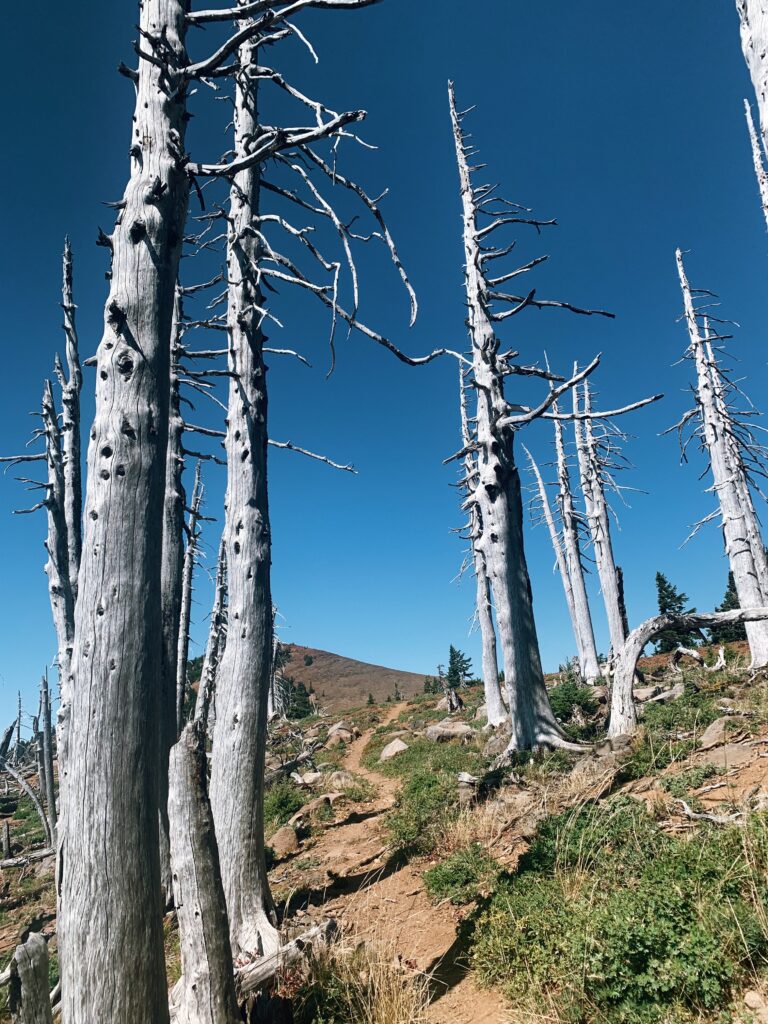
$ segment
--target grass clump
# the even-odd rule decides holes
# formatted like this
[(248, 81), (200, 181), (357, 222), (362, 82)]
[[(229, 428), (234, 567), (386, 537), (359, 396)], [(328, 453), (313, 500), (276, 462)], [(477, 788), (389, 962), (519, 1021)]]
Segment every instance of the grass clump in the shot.
[(410, 973), (397, 966), (393, 950), (361, 944), (354, 947), (341, 943), (317, 949), (308, 962), (302, 977), (298, 979), (287, 979), (296, 1024), (408, 1024), (425, 1024), (428, 1001), (428, 985), (423, 976)]
[(475, 843), (456, 850), (445, 860), (424, 873), (424, 880), (427, 892), (434, 901), (446, 899), (457, 905), (469, 903), (479, 895), (487, 893), (497, 878), (500, 869), (496, 861), (486, 853), (479, 844)]
[(282, 780), (273, 784), (265, 793), (264, 804), (265, 834), (270, 836), (280, 827), (288, 822), (291, 817), (301, 809), (305, 801), (305, 797), (299, 787), (289, 780)]
[(482, 980), (502, 986), (519, 1007), (556, 1006), (560, 1020), (574, 1024), (678, 1024), (715, 1019), (768, 955), (768, 821), (755, 815), (743, 829), (703, 828), (687, 838), (665, 834), (640, 803), (622, 798), (544, 821), (516, 875), (502, 880), (476, 925), (473, 958)]

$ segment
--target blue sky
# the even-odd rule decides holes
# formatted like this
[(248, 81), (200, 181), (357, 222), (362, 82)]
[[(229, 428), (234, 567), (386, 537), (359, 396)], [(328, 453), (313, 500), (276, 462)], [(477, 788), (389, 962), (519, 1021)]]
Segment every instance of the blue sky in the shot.
[[(688, 366), (673, 365), (685, 347), (674, 263), (674, 246), (690, 249), (689, 274), (695, 284), (718, 291), (726, 314), (742, 324), (733, 347), (756, 402), (766, 390), (765, 283), (768, 254), (740, 103), (751, 91), (740, 51), (736, 11), (728, 0), (649, 0), (641, 8), (608, 0), (517, 2), (487, 0), (471, 7), (459, 0), (437, 3), (389, 0), (356, 14), (311, 12), (301, 23), (322, 58), (317, 68), (297, 43), (273, 54), (282, 71), (336, 109), (367, 109), (363, 134), (379, 151), (351, 151), (346, 165), (374, 193), (390, 188), (384, 209), (421, 301), (417, 326), (408, 333), (406, 300), (390, 267), (374, 255), (361, 259), (363, 316), (415, 353), (439, 343), (464, 345), (460, 225), (456, 174), (447, 112), (446, 81), (453, 77), (461, 106), (478, 105), (468, 125), (504, 194), (560, 222), (541, 239), (524, 238), (521, 253), (552, 255), (536, 276), (537, 294), (615, 310), (615, 322), (530, 311), (502, 335), (530, 362), (547, 353), (556, 368), (604, 352), (597, 382), (603, 402), (616, 405), (662, 390), (666, 401), (626, 420), (634, 469), (625, 483), (647, 489), (621, 511), (615, 551), (624, 568), (630, 619), (634, 624), (655, 611), (654, 573), (661, 568), (703, 610), (719, 602), (727, 581), (720, 536), (712, 527), (681, 551), (690, 524), (712, 508), (699, 458), (681, 469), (674, 439), (657, 436), (687, 408)], [(285, 639), (408, 670), (431, 672), (453, 642), (479, 658), (477, 637), (467, 637), (474, 586), (452, 582), (462, 559), (454, 469), (441, 461), (459, 446), (454, 365), (409, 370), (362, 338), (340, 340), (337, 372), (327, 381), (327, 322), (305, 302), (282, 298), (283, 333), (272, 332), (273, 344), (301, 344), (315, 368), (275, 362), (271, 372), (272, 434), (358, 466), (355, 478), (278, 451), (271, 460), (274, 584)], [(23, 447), (55, 349), (60, 348), (59, 257), (65, 232), (73, 239), (82, 354), (91, 355), (99, 339), (107, 262), (94, 242), (99, 224), (108, 230), (112, 215), (101, 203), (119, 198), (125, 182), (132, 89), (114, 70), (120, 59), (130, 62), (136, 6), (81, 0), (76, 9), (46, 1), (17, 11), (6, 27), (2, 82), (6, 155), (2, 168), (6, 244), (2, 247), (4, 369), (0, 384), (1, 447), (8, 453)], [(26, 497), (10, 473), (0, 480), (0, 515), (6, 580), (0, 596), (0, 713), (10, 719), (18, 688), (31, 708), (36, 680), (54, 652), (44, 573), (43, 517), (12, 517)], [(528, 533), (529, 562), (545, 667), (554, 668), (574, 647), (547, 535), (540, 527)], [(202, 102), (189, 138), (193, 159), (213, 159), (224, 146), (221, 129)], [(224, 471), (206, 467), (209, 515), (220, 515)], [(210, 589), (202, 573), (194, 614), (196, 641), (204, 637)], [(548, 457), (549, 430), (539, 424), (523, 438), (543, 461)], [(607, 647), (605, 623), (595, 582), (590, 580), (600, 648)], [(205, 537), (211, 562), (220, 524), (210, 524)]]

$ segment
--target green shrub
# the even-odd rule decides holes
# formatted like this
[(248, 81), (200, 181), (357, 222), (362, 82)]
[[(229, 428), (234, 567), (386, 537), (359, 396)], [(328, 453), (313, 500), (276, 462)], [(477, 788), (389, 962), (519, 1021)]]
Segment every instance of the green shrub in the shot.
[(455, 850), (446, 860), (425, 872), (423, 877), (428, 894), (434, 900), (450, 899), (453, 904), (461, 905), (470, 902), (492, 886), (499, 872), (499, 867), (495, 860), (486, 853), (478, 843)]
[(553, 687), (549, 692), (550, 703), (555, 716), (562, 722), (569, 722), (572, 718), (577, 707), (587, 716), (594, 714), (598, 706), (591, 688), (573, 681), (567, 680)]
[(746, 984), (752, 971), (768, 954), (766, 929), (768, 848), (766, 819), (755, 815), (744, 829), (703, 828), (687, 838), (664, 834), (639, 802), (620, 800), (545, 820), (515, 876), (503, 880), (476, 925), (473, 951), (474, 963), (483, 980), (503, 986), (512, 999), (525, 1005), (556, 1005), (562, 1020), (579, 1024), (678, 1024), (699, 1019), (729, 1005), (733, 991)]
[(386, 827), (395, 850), (408, 855), (429, 853), (434, 847), (439, 835), (439, 826), (449, 817), (458, 800), (456, 778), (444, 772), (433, 772), (425, 767), (414, 772), (407, 780), (398, 794), (396, 806), (387, 819)]
[(275, 783), (267, 789), (264, 801), (265, 834), (270, 835), (289, 820), (304, 805), (305, 799), (299, 787), (289, 780), (283, 780)]

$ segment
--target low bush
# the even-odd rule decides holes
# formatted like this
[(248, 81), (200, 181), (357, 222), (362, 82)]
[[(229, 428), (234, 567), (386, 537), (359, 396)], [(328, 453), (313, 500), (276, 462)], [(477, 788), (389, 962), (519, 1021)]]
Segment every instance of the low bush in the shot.
[(475, 843), (455, 850), (446, 860), (425, 872), (423, 876), (427, 892), (434, 901), (446, 899), (457, 905), (469, 903), (479, 895), (486, 895), (498, 876), (500, 868), (496, 861), (486, 853), (479, 844)]
[(288, 821), (305, 804), (305, 796), (298, 786), (289, 780), (283, 780), (275, 783), (266, 790), (264, 803), (265, 834), (269, 836)]
[(598, 704), (590, 687), (568, 680), (557, 685), (549, 690), (550, 703), (555, 716), (562, 722), (570, 722), (577, 708), (588, 716), (594, 714), (597, 709)]
[(544, 821), (516, 875), (502, 880), (475, 928), (473, 959), (482, 980), (502, 986), (519, 1007), (556, 1005), (560, 1020), (575, 1024), (678, 1024), (715, 1018), (768, 955), (768, 886), (768, 826), (764, 817), (754, 816), (743, 830), (704, 827), (688, 837), (674, 837), (662, 831), (640, 803), (623, 798)]

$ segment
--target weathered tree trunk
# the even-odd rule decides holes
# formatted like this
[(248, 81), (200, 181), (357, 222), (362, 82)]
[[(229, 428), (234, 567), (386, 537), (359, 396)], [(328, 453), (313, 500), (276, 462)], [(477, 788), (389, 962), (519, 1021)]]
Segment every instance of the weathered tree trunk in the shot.
[[(696, 393), (700, 413), (704, 444), (708, 451), (715, 492), (719, 503), (725, 545), (741, 608), (745, 609), (761, 607), (763, 595), (750, 541), (743, 490), (738, 484), (732, 460), (733, 451), (729, 446), (729, 434), (732, 426), (724, 416), (723, 405), (718, 402), (718, 396), (707, 354), (706, 343), (700, 332), (691, 292), (684, 268), (682, 253), (678, 250), (676, 256), (692, 355), (695, 363), (697, 376)], [(745, 620), (753, 668), (764, 667), (768, 662), (768, 623), (760, 620)]]
[(43, 757), (45, 769), (45, 797), (48, 817), (52, 839), (55, 846), (57, 831), (57, 815), (54, 776), (54, 767), (52, 733), (52, 719), (47, 672), (41, 679), (41, 711), (42, 725)]
[[(233, 954), (272, 955), (280, 941), (266, 873), (263, 831), (263, 785), (269, 686), (272, 655), (272, 604), (270, 584), (271, 543), (267, 482), (267, 390), (261, 310), (263, 302), (258, 279), (260, 244), (253, 228), (259, 214), (260, 166), (256, 163), (233, 176), (228, 225), (228, 316), (230, 381), (226, 436), (227, 474), (226, 508), (223, 538), (226, 551), (229, 602), (227, 643), (217, 671), (211, 774), (211, 796)], [(257, 80), (248, 70), (258, 63), (256, 43), (250, 42), (240, 48), (234, 111), (235, 151), (238, 158), (246, 156), (260, 136), (257, 112)]]
[[(169, 1020), (163, 946), (159, 856), (157, 774), (161, 767), (158, 682), (162, 669), (161, 565), (169, 396), (169, 359), (174, 296), (189, 193), (184, 147), (186, 120), (185, 0), (144, 0), (140, 6), (141, 46), (131, 138), (131, 173), (111, 242), (112, 266), (104, 332), (97, 356), (96, 416), (90, 434), (85, 521), (73, 657), (73, 698), (66, 764), (60, 778), (62, 815), (59, 869), (63, 1024), (119, 1020), (124, 1024), (162, 1024)], [(118, 967), (135, 951), (128, 971)]]
[(13, 1024), (52, 1024), (52, 1012), (49, 994), (48, 965), (49, 960), (46, 939), (39, 933), (32, 932), (23, 944), (17, 946), (10, 966), (9, 999), (9, 1007)]
[[(485, 700), (488, 724), (496, 727), (506, 720), (507, 712), (502, 698), (499, 677), (496, 633), (493, 617), (491, 589), (486, 569), (485, 558), (479, 546), (482, 529), (482, 523), (479, 506), (473, 501), (469, 510), (469, 535), (476, 581), (476, 608), (482, 646), (482, 666)], [(459, 390), (462, 442), (467, 451), (464, 461), (464, 470), (466, 479), (465, 488), (467, 494), (473, 495), (477, 485), (477, 470), (471, 450), (471, 434), (467, 412), (466, 393), (463, 366), (459, 365)]]
[[(582, 491), (609, 628), (612, 649), (615, 653), (622, 645), (626, 637), (621, 607), (619, 580), (612, 545), (608, 507), (606, 500), (599, 455), (590, 418), (582, 420), (576, 418), (574, 422), (575, 436)], [(591, 411), (591, 399), (589, 385), (585, 382), (583, 393), (583, 412), (588, 415)], [(573, 390), (575, 417), (580, 413), (578, 387)]]
[(742, 49), (750, 73), (758, 104), (760, 127), (763, 151), (768, 153), (768, 3), (764, 0), (736, 0), (736, 6), (740, 17)]
[(766, 159), (768, 152), (764, 149), (755, 127), (749, 102), (745, 99), (745, 112), (755, 172), (764, 216), (768, 225), (768, 172), (766, 168)]
[(187, 530), (188, 538), (183, 561), (181, 611), (177, 641), (178, 649), (176, 664), (176, 735), (180, 735), (184, 725), (184, 709), (187, 693), (187, 677), (194, 571), (197, 553), (198, 536), (198, 525), (203, 492), (200, 473), (200, 463), (197, 464)]
[(238, 1024), (241, 1018), (238, 1011), (226, 908), (213, 821), (208, 795), (204, 720), (186, 724), (170, 755), (169, 811), (174, 897), (179, 924), (182, 976), (172, 996), (171, 1016), (179, 1024)]
[(568, 573), (573, 591), (574, 609), (583, 650), (582, 676), (589, 682), (593, 682), (601, 676), (591, 614), (584, 576), (578, 523), (574, 507), (569, 470), (566, 458), (562, 422), (555, 420), (555, 438), (558, 478), (558, 499), (563, 530), (563, 539)]
[(167, 803), (168, 797), (168, 759), (171, 747), (179, 736), (176, 708), (177, 682), (177, 662), (181, 613), (184, 548), (183, 538), (186, 497), (183, 481), (184, 462), (182, 445), (183, 423), (180, 406), (180, 391), (178, 365), (182, 318), (181, 293), (178, 284), (175, 291), (169, 378), (169, 414), (168, 443), (166, 459), (162, 555), (161, 596), (163, 644), (159, 726), (161, 737), (161, 766), (157, 776), (159, 814), (161, 882), (165, 906), (171, 905), (172, 887)]
[(195, 720), (200, 719), (202, 715), (208, 723), (210, 709), (215, 699), (215, 683), (219, 665), (226, 643), (227, 609), (227, 574), (225, 545), (222, 538), (219, 550), (214, 599), (209, 626), (209, 630), (195, 709)]
[(637, 663), (645, 647), (658, 635), (668, 630), (693, 630), (721, 624), (763, 622), (768, 619), (768, 607), (756, 607), (749, 609), (739, 609), (725, 612), (705, 613), (691, 613), (678, 616), (660, 615), (646, 621), (632, 631), (616, 656), (611, 694), (611, 706), (608, 730), (609, 737), (633, 734), (636, 728), (637, 719), (633, 696), (633, 686)]
[(11, 857), (11, 848), (10, 827), (8, 819), (5, 819), (3, 824), (2, 841), (2, 849), (3, 859), (6, 860)]
[(510, 749), (528, 749), (547, 744), (561, 745), (566, 742), (549, 705), (540, 658), (538, 641), (533, 614), (532, 596), (523, 543), (523, 513), (519, 475), (513, 452), (514, 431), (496, 424), (508, 411), (503, 389), (503, 371), (498, 362), (498, 345), (488, 307), (488, 285), (483, 270), (476, 204), (460, 122), (451, 88), (450, 104), (462, 199), (465, 276), (474, 378), (478, 394), (476, 435), (478, 483), (474, 495), (482, 521), (482, 534), (477, 544), (483, 556), (493, 593), (497, 625), (502, 651), (505, 686), (511, 728)]

